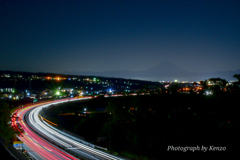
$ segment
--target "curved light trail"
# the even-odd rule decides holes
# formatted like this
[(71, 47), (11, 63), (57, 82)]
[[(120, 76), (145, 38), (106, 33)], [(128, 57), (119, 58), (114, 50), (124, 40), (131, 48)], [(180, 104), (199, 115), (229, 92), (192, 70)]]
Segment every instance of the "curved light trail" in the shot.
[[(39, 114), (43, 107), (47, 107), (53, 104), (55, 104), (72, 101), (86, 99), (90, 99), (89, 98), (84, 98), (78, 99), (76, 98), (60, 100), (49, 102), (42, 103), (40, 104), (27, 106), (23, 108), (19, 109), (14, 113), (18, 117), (12, 119), (12, 126), (16, 129), (22, 128), (24, 132), (19, 137), (20, 140), (24, 142), (25, 148), (32, 156), (35, 159), (60, 160), (65, 159), (69, 159), (75, 160), (79, 159), (102, 160), (121, 160), (121, 158), (111, 155), (102, 151), (98, 150), (96, 146), (84, 141), (63, 132), (53, 127), (47, 123), (45, 121)], [(17, 119), (19, 122), (19, 124), (16, 123)]]

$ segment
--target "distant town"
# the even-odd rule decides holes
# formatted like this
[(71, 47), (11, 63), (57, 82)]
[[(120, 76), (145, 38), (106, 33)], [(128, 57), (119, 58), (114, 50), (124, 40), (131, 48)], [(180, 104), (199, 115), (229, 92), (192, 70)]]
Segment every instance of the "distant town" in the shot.
[(170, 81), (146, 81), (140, 80), (119, 78), (105, 77), (93, 76), (71, 75), (48, 73), (15, 72), (13, 71), (0, 71), (0, 95), (1, 99), (15, 100), (24, 99), (38, 99), (59, 98), (89, 96), (94, 96), (122, 94), (158, 94), (165, 93), (172, 94), (176, 93), (212, 95), (217, 91), (227, 92), (231, 92), (235, 90), (239, 90), (239, 81), (240, 76), (236, 74), (232, 76), (237, 80), (228, 82), (224, 79), (218, 78), (210, 78), (207, 80), (201, 80), (196, 82), (180, 81), (176, 80)]

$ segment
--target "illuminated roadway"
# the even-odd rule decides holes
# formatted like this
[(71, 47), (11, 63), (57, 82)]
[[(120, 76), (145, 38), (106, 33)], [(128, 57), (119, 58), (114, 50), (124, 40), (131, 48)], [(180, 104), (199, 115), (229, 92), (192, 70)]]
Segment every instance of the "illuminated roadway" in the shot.
[[(15, 112), (18, 118), (12, 119), (12, 126), (17, 129), (22, 128), (25, 133), (18, 137), (24, 144), (24, 148), (30, 156), (34, 159), (60, 160), (65, 159), (79, 159), (100, 160), (120, 160), (122, 159), (104, 152), (94, 148), (105, 149), (98, 146), (96, 146), (60, 131), (48, 124), (39, 114), (43, 107), (47, 107), (53, 104), (85, 99), (90, 99), (88, 98), (84, 98), (78, 99), (74, 98), (70, 100), (66, 99), (60, 100), (33, 105), (32, 105), (19, 109)], [(15, 123), (18, 121), (20, 123)]]

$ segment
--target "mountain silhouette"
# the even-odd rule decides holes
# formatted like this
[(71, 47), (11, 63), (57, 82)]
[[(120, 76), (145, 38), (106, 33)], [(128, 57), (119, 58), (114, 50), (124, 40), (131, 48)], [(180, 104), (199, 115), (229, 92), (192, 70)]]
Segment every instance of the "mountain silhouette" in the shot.
[(198, 72), (192, 72), (186, 71), (180, 68), (168, 61), (165, 61), (151, 68), (145, 70), (139, 71), (118, 70), (113, 71), (95, 72), (90, 72), (92, 71), (86, 72), (71, 72), (67, 71), (66, 73), (62, 71), (62, 74), (82, 75), (95, 76), (111, 77), (122, 78), (127, 78), (136, 79), (147, 80), (158, 81), (163, 80), (168, 81), (172, 81), (176, 79), (182, 81), (187, 81), (185, 80), (192, 81), (198, 81), (208, 79), (213, 77), (215, 78), (219, 77), (228, 80), (234, 80), (233, 75), (236, 74), (240, 74), (240, 69), (235, 71), (220, 71), (204, 73)]
[(163, 77), (173, 75), (174, 77), (176, 76), (180, 77), (178, 76), (185, 76), (189, 74), (190, 72), (184, 70), (174, 65), (168, 61), (165, 61), (163, 62), (158, 65), (144, 71), (142, 73), (147, 76), (152, 76), (154, 77), (165, 76)]
[(165, 61), (163, 62), (158, 65), (146, 70), (146, 71), (151, 72), (170, 72), (174, 73), (181, 72), (188, 72), (186, 71), (185, 71), (182, 69), (174, 65), (168, 61)]

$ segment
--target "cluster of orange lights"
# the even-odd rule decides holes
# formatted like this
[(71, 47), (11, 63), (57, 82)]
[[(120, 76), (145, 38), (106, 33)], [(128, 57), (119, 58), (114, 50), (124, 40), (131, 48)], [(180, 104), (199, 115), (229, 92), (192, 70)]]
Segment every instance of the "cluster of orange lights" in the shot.
[(50, 79), (57, 80), (65, 80), (67, 78), (56, 77), (54, 78), (50, 77), (46, 77), (47, 80), (52, 80)]
[[(183, 91), (189, 91), (191, 89), (189, 88), (182, 88)], [(180, 88), (179, 90), (181, 90)]]
[[(179, 89), (179, 91), (183, 90), (184, 91), (190, 91), (190, 88), (186, 87), (186, 88)], [(192, 89), (194, 90), (202, 90), (202, 87), (196, 87), (194, 88)]]

